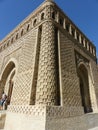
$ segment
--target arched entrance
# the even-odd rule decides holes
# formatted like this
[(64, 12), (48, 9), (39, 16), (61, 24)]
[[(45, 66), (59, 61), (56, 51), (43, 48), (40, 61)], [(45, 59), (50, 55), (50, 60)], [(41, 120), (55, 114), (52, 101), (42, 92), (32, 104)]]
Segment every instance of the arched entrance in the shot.
[(85, 66), (86, 65), (80, 64), (82, 65), (79, 65), (78, 69), (78, 73), (80, 85), (80, 90), (82, 102), (82, 106), (84, 107), (84, 112), (87, 113), (92, 112), (91, 102), (90, 98), (89, 87), (88, 72)]
[(12, 94), (14, 82), (15, 70), (15, 66), (14, 62), (10, 61), (6, 66), (2, 74), (0, 88), (0, 97), (3, 91), (6, 93), (6, 94), (8, 98), (7, 99), (8, 106), (10, 103)]

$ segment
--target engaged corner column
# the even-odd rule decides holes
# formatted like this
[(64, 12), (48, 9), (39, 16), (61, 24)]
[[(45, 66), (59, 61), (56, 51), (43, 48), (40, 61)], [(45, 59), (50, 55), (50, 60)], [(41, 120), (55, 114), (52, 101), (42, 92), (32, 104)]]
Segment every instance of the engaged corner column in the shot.
[(57, 67), (58, 63), (56, 59), (57, 59), (57, 52), (56, 47), (57, 45), (56, 44), (55, 35), (55, 28), (52, 22), (46, 21), (48, 22), (45, 22), (42, 26), (42, 30), (41, 43), (39, 56), (39, 60), (38, 77), (37, 81), (36, 96), (36, 104), (40, 104), (53, 105), (58, 105), (58, 89), (57, 91), (58, 87), (58, 77), (57, 70), (58, 72)]

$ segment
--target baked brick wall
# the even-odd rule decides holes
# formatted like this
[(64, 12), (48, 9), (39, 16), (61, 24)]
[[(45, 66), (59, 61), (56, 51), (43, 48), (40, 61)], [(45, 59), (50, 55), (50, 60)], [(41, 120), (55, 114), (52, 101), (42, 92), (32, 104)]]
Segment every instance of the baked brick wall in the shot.
[(46, 125), (46, 130), (96, 130), (98, 129), (97, 124), (98, 119), (98, 115), (97, 113), (95, 114), (86, 114), (81, 116), (77, 116), (76, 118), (76, 116), (67, 118), (61, 118), (63, 119), (59, 118), (51, 118), (47, 116)]
[(23, 40), (22, 50), (22, 54), (20, 56), (19, 61), (18, 72), (16, 78), (15, 84), (14, 86), (13, 93), (11, 101), (11, 104), (19, 104), (17, 105), (22, 104), (30, 104), (30, 99), (32, 87), (32, 81), (34, 77), (33, 78), (34, 69), (35, 61), (36, 47), (37, 41), (38, 29), (34, 29), (36, 30), (33, 30), (29, 33), (24, 36), (22, 40)]
[(62, 93), (63, 99), (62, 98), (63, 102), (62, 100), (64, 106), (81, 106), (80, 90), (79, 85), (79, 80), (77, 76), (76, 67), (75, 59), (74, 48), (74, 44), (66, 37), (67, 36), (62, 34), (64, 33), (59, 32), (60, 36), (59, 34), (60, 38), (60, 47), (61, 55), (60, 53), (61, 57), (60, 55), (61, 59), (61, 69), (62, 87), (61, 85), (62, 89)]
[(45, 22), (42, 26), (42, 35), (40, 51), (39, 62), (38, 74), (37, 87), (36, 100), (36, 104), (42, 104), (53, 105), (57, 105), (57, 85), (58, 87), (57, 80), (58, 80), (56, 67), (57, 64), (56, 59), (56, 52), (55, 45), (56, 47), (55, 38), (55, 30), (54, 26), (52, 22)]
[(0, 58), (1, 62), (0, 63), (1, 63), (0, 70), (0, 76), (1, 80), (0, 87), (0, 95), (1, 97), (2, 90), (4, 86), (6, 78), (5, 80), (5, 77), (2, 78), (2, 76), (4, 73), (8, 73), (3, 71), (5, 70), (4, 69), (7, 67), (7, 69), (9, 69), (7, 65), (8, 65), (8, 64), (11, 60), (13, 62), (14, 59), (17, 63), (17, 65), (18, 65), (20, 54), (21, 56), (21, 48), (22, 42), (20, 39), (18, 40), (5, 49), (0, 53)]
[[(7, 116), (5, 126), (5, 130), (14, 130), (18, 129), (25, 130), (30, 129), (39, 130), (37, 129), (46, 130), (87, 130), (91, 128), (97, 127), (98, 115), (93, 113), (84, 114), (84, 110), (82, 106), (79, 79), (77, 75), (76, 51), (82, 56), (84, 60), (87, 59), (87, 62), (86, 62), (89, 75), (90, 96), (93, 109), (97, 112), (96, 95), (98, 96), (97, 87), (98, 71), (94, 60), (95, 58), (95, 47), (88, 39), (57, 6), (54, 2), (50, 0), (46, 0), (43, 4), (11, 33), (7, 37), (2, 43), (3, 45), (0, 46), (0, 77), (4, 69), (10, 60), (15, 60), (15, 68), (17, 71), (14, 80), (13, 92), (12, 93), (11, 102), (8, 108)], [(10, 83), (8, 78), (5, 87), (6, 93), (8, 90), (7, 85)], [(2, 83), (6, 81), (3, 78), (0, 82), (0, 90), (2, 87)], [(95, 89), (97, 91), (95, 96)], [(6, 43), (5, 41), (10, 42)], [(0, 92), (1, 95), (1, 89)]]
[(21, 55), (21, 47), (23, 43), (23, 40), (22, 42), (20, 38), (19, 40), (18, 40), (5, 49), (0, 53), (0, 62), (1, 60), (0, 65), (1, 63), (0, 68), (0, 74), (1, 74), (5, 67), (9, 61), (9, 60), (13, 58), (14, 59), (16, 59), (17, 63), (18, 63), (20, 55)]
[(29, 69), (32, 69), (34, 66), (34, 62), (35, 52), (36, 54), (35, 50), (36, 50), (35, 47), (36, 49), (37, 37), (38, 33), (36, 32), (38, 32), (37, 29), (34, 29), (32, 30), (23, 37), (22, 39), (24, 42), (22, 46), (22, 55), (20, 55), (19, 62), (19, 73), (23, 72)]
[(74, 44), (75, 52), (76, 54), (78, 51), (78, 58), (76, 58), (76, 59), (77, 68), (80, 63), (82, 63), (86, 66), (88, 73), (89, 86), (88, 90), (89, 89), (91, 104), (91, 106), (93, 110), (93, 112), (96, 112), (97, 110), (97, 98), (96, 97), (97, 93), (96, 95), (97, 91), (97, 86), (96, 88), (97, 84), (97, 80), (98, 76), (97, 71), (97, 67), (96, 60), (93, 60), (89, 54), (87, 53), (85, 53), (84, 48), (79, 47), (76, 43)]

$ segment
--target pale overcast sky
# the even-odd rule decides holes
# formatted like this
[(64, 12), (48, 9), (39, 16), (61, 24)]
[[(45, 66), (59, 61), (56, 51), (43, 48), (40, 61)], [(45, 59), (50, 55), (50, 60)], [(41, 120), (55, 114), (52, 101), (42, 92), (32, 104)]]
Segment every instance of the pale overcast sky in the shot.
[[(97, 55), (98, 53), (98, 0), (54, 0), (65, 13), (78, 27), (95, 45), (97, 48)], [(0, 40), (1, 40), (11, 31), (24, 19), (44, 1), (45, 0), (0, 0)]]

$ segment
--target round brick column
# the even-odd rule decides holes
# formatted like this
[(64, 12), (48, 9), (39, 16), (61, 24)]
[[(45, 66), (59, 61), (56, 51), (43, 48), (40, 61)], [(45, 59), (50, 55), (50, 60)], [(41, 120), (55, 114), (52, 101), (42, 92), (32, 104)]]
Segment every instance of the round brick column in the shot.
[(58, 90), (57, 90), (59, 85), (58, 82), (58, 72), (57, 65), (58, 67), (57, 55), (57, 51), (56, 46), (58, 46), (58, 44), (56, 44), (55, 35), (55, 30), (54, 26), (52, 22), (45, 22), (42, 26), (42, 32), (41, 41), (40, 52), (39, 61), (38, 76), (36, 92), (36, 104), (40, 104), (53, 105), (57, 105), (58, 103)]

